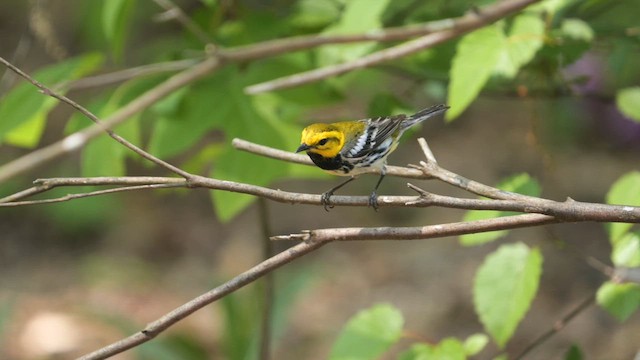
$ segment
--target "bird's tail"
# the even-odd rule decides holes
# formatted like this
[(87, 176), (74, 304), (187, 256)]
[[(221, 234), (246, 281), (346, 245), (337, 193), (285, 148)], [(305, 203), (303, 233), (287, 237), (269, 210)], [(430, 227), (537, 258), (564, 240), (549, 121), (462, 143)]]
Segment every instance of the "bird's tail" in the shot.
[(402, 130), (404, 130), (414, 125), (427, 119), (440, 114), (450, 108), (450, 107), (444, 104), (438, 104), (440, 105), (435, 105), (428, 108), (422, 110), (410, 116), (401, 124)]

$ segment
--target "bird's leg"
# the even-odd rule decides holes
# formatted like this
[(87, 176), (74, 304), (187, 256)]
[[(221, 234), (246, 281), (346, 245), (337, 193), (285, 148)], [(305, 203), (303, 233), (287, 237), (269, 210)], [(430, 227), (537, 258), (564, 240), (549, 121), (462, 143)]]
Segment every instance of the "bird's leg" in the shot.
[(329, 208), (333, 208), (333, 207), (330, 203), (330, 198), (333, 194), (334, 192), (355, 179), (354, 175), (350, 178), (322, 194), (321, 201), (321, 202), (324, 207), (325, 211), (329, 211)]
[(377, 194), (377, 190), (386, 174), (386, 167), (383, 167), (381, 171), (381, 175), (369, 198), (369, 206), (373, 207), (376, 212), (378, 209)]

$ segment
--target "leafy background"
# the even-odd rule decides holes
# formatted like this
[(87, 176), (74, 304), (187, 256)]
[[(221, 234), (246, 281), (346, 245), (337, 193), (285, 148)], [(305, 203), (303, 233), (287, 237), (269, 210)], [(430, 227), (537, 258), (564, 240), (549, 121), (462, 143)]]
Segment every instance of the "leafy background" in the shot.
[[(468, 177), (520, 193), (553, 198), (640, 205), (638, 157), (640, 146), (640, 70), (637, 66), (640, 40), (633, 0), (547, 0), (514, 16), (437, 47), (386, 64), (298, 88), (252, 96), (243, 93), (246, 86), (293, 73), (356, 59), (383, 47), (376, 44), (331, 45), (224, 69), (174, 93), (115, 129), (119, 134), (157, 155), (194, 173), (295, 191), (321, 193), (338, 181), (316, 170), (234, 151), (229, 142), (234, 136), (282, 149), (296, 149), (301, 128), (310, 122), (409, 112), (443, 101), (452, 106), (444, 121), (434, 120), (415, 132), (427, 138), (441, 165)], [(586, 259), (623, 267), (640, 266), (640, 234), (629, 224), (563, 224), (530, 229), (415, 242), (384, 242), (333, 244), (276, 272), (274, 357), (283, 359), (420, 358), (439, 357), (488, 359), (503, 351), (514, 355), (582, 300), (595, 294), (598, 302), (532, 355), (536, 358), (632, 358), (639, 348), (633, 340), (640, 333), (638, 284), (616, 284)], [(25, 359), (81, 354), (140, 329), (141, 325), (261, 261), (260, 209), (249, 196), (198, 190), (129, 194), (79, 200), (63, 204), (0, 210), (0, 358)], [(23, 1), (11, 0), (0, 3), (0, 54), (51, 86), (93, 74), (158, 62), (202, 57), (203, 43), (174, 22), (156, 21), (160, 10), (152, 1)], [(275, 2), (176, 1), (219, 46), (231, 47), (295, 35), (355, 33), (457, 16), (491, 1), (300, 0)], [(184, 321), (181, 325), (128, 355), (137, 359), (256, 358), (261, 287), (251, 286)], [(2, 164), (88, 125), (88, 121), (5, 73), (0, 84), (0, 160)], [(350, 226), (413, 226), (506, 215), (498, 212), (468, 212), (440, 209), (335, 209), (267, 203), (271, 235), (311, 228)], [(97, 139), (79, 153), (1, 185), (2, 195), (25, 187), (35, 178), (62, 176), (114, 176), (158, 173), (106, 137)], [(166, 73), (103, 87), (69, 92), (69, 96), (105, 117), (166, 78)], [(408, 136), (390, 160), (396, 165), (421, 161), (417, 144)], [(409, 194), (403, 179), (385, 179), (381, 193)], [(366, 195), (376, 179), (364, 177), (344, 192)], [(456, 191), (437, 183), (420, 183), (431, 191), (460, 196)], [(54, 348), (41, 339), (56, 335)], [(278, 251), (290, 244), (275, 244)]]

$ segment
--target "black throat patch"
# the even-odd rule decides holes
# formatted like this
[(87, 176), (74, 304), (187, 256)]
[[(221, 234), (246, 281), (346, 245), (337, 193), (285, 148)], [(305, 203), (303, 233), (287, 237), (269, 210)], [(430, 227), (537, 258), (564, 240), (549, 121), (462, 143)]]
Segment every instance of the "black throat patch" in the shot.
[(308, 155), (315, 164), (322, 169), (326, 170), (330, 170), (334, 171), (341, 170), (345, 173), (347, 173), (353, 169), (353, 165), (342, 161), (342, 158), (340, 154), (333, 158), (327, 158), (320, 155), (316, 153), (307, 152)]

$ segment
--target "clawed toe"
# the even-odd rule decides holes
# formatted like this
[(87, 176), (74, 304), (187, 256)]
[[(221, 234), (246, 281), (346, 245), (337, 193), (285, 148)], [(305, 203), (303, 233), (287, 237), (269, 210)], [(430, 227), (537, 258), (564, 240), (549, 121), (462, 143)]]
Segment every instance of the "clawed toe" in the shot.
[(334, 207), (334, 206), (330, 204), (330, 198), (333, 194), (332, 190), (327, 192), (323, 193), (321, 197), (321, 203), (323, 206), (325, 211), (330, 211), (328, 210)]
[(378, 211), (379, 205), (378, 207), (377, 195), (375, 191), (374, 191), (370, 194), (369, 201), (369, 206), (370, 206), (376, 211)]

